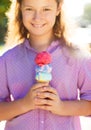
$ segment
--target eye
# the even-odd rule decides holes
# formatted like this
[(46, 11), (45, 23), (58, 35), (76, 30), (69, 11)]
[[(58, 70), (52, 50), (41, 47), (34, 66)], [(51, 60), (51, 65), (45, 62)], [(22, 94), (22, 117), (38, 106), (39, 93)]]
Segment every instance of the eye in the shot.
[(52, 9), (48, 8), (44, 8), (43, 11), (50, 11)]
[(27, 11), (33, 11), (33, 9), (29, 7), (30, 8), (26, 8)]

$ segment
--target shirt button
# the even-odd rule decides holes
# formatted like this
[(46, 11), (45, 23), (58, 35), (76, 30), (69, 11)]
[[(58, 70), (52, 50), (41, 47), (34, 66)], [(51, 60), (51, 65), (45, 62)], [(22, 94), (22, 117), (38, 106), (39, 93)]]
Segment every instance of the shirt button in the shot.
[(41, 124), (44, 124), (44, 121), (41, 121)]

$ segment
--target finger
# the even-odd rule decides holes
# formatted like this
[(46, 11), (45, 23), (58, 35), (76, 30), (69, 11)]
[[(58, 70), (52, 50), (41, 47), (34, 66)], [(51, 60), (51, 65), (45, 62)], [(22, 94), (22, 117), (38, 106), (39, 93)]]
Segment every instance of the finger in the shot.
[(42, 87), (48, 86), (48, 83), (46, 82), (42, 82), (44, 83), (37, 83), (30, 89), (34, 90), (38, 89)]
[(40, 93), (41, 92), (37, 93), (37, 97), (42, 98), (40, 99), (47, 98), (51, 100), (55, 100), (56, 99), (56, 95), (54, 93), (46, 92), (42, 92)]
[(54, 94), (57, 95), (57, 93), (56, 89), (53, 88), (49, 86), (45, 86), (43, 87), (42, 87), (38, 90), (41, 92), (49, 92)]
[(36, 98), (35, 100), (35, 104), (38, 105), (46, 105), (44, 104), (48, 105), (52, 105), (53, 103), (52, 104), (53, 101), (48, 99), (44, 99)]

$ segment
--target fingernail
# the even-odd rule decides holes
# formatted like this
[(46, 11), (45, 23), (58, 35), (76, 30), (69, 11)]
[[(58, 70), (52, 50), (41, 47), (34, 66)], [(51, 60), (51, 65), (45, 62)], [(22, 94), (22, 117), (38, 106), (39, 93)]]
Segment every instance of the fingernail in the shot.
[(44, 90), (48, 89), (46, 88), (48, 87), (43, 87)]
[(40, 92), (37, 92), (37, 96), (41, 95), (40, 94)]
[(35, 101), (39, 100), (37, 99), (39, 98), (35, 97)]

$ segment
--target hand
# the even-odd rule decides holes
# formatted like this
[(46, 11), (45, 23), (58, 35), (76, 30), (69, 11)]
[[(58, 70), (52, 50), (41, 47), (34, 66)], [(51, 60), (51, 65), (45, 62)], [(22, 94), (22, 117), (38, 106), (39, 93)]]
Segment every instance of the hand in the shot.
[(36, 103), (36, 108), (42, 109), (50, 111), (55, 114), (61, 115), (62, 111), (62, 107), (63, 103), (60, 99), (60, 98), (56, 90), (53, 88), (49, 86), (44, 87), (40, 88), (37, 94)]
[(36, 109), (36, 100), (39, 92), (43, 87), (47, 87), (48, 85), (48, 83), (37, 83), (33, 85), (27, 95), (22, 99), (23, 101), (23, 105), (25, 110), (26, 108), (26, 112), (31, 110)]

